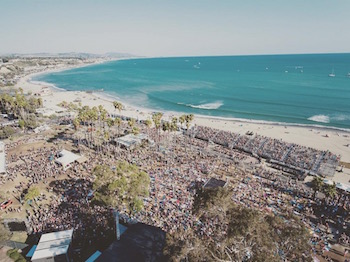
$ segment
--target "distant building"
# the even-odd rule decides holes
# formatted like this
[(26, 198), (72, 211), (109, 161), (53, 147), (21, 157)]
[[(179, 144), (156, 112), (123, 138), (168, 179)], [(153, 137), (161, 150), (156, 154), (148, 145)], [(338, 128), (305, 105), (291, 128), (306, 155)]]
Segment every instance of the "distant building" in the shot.
[(5, 145), (1, 140), (0, 143), (0, 174), (2, 174), (6, 173), (6, 158)]
[(52, 262), (56, 261), (69, 262), (70, 260), (70, 245), (72, 238), (73, 233), (73, 229), (68, 230), (50, 233), (44, 234), (42, 235), (38, 244), (32, 256), (31, 261), (36, 262)]

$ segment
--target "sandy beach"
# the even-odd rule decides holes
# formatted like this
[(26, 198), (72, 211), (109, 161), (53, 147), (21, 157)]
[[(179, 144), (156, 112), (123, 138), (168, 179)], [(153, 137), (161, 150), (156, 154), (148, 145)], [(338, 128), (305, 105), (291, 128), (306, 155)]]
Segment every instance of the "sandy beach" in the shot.
[[(201, 125), (234, 132), (244, 134), (248, 131), (252, 132), (256, 134), (283, 140), (287, 142), (294, 143), (322, 150), (328, 150), (338, 155), (341, 155), (341, 161), (350, 163), (350, 132), (319, 127), (310, 127), (264, 123), (255, 123), (250, 121), (232, 120), (228, 119), (212, 118), (204, 116), (195, 116), (194, 124)], [(22, 87), (25, 92), (42, 93), (43, 105), (46, 112), (64, 110), (64, 109), (57, 106), (61, 101), (72, 102), (80, 101), (82, 105), (95, 106), (102, 105), (111, 113), (117, 113), (114, 108), (112, 102), (117, 100), (101, 92), (92, 93), (88, 93), (84, 91), (66, 91), (58, 89), (44, 83), (34, 83), (30, 81), (35, 74), (30, 74), (20, 79), (15, 87)], [(137, 119), (144, 119), (151, 118), (152, 110), (143, 109), (124, 103), (124, 101), (120, 101), (126, 107), (122, 112), (123, 115)], [(350, 169), (344, 169), (343, 173), (335, 172), (334, 181), (350, 184)], [(174, 116), (179, 116), (181, 113), (171, 112), (164, 112), (164, 120)], [(66, 68), (56, 68), (55, 71), (68, 69)]]

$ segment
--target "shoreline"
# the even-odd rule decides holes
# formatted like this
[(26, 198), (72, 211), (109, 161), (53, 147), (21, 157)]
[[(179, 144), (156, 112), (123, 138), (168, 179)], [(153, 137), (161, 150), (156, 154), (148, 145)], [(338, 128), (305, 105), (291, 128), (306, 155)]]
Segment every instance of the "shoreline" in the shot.
[[(59, 72), (68, 70), (78, 68), (99, 64), (104, 62), (99, 62), (86, 65), (69, 68), (63, 68), (51, 71), (47, 71), (38, 73), (34, 73), (28, 80), (31, 84), (36, 85), (48, 87), (52, 89), (57, 92), (80, 92), (89, 93), (100, 98), (110, 102), (117, 100), (125, 106), (127, 106), (136, 110), (141, 110), (147, 112), (161, 112), (165, 115), (169, 115), (178, 116), (185, 114), (190, 114), (187, 112), (173, 111), (161, 109), (155, 109), (143, 107), (136, 106), (124, 101), (117, 95), (108, 93), (102, 89), (99, 91), (98, 89), (94, 90), (69, 90), (55, 86), (55, 85), (47, 82), (41, 81), (32, 80), (31, 78), (39, 75), (49, 74), (55, 72)], [(229, 117), (217, 116), (198, 114), (192, 114), (196, 117), (199, 118), (216, 120), (227, 121), (231, 121), (243, 123), (247, 123), (267, 125), (275, 126), (292, 127), (298, 127), (316, 129), (322, 131), (335, 131), (347, 133), (350, 135), (350, 129), (332, 126), (328, 126), (316, 124), (288, 123), (290, 122), (280, 122), (264, 120), (258, 120), (241, 118)], [(121, 59), (114, 60), (109, 60), (105, 62), (117, 61)]]
[[(321, 150), (328, 150), (338, 155), (341, 155), (341, 161), (350, 162), (350, 147), (345, 145), (350, 145), (350, 130), (341, 128), (316, 125), (299, 124), (272, 122), (260, 120), (255, 120), (235, 118), (229, 118), (194, 114), (194, 119), (193, 124), (201, 125), (232, 132), (243, 134), (249, 131), (261, 135), (277, 139), (281, 139), (287, 142), (315, 148)], [(69, 91), (44, 82), (37, 83), (31, 79), (40, 74), (44, 74), (63, 71), (81, 67), (90, 66), (101, 63), (116, 61), (121, 59), (112, 59), (114, 60), (98, 61), (95, 63), (57, 68), (53, 70), (44, 70), (40, 72), (29, 74), (21, 78), (16, 85), (16, 87), (21, 87), (27, 92), (39, 92), (48, 87), (51, 93), (42, 95), (45, 110), (57, 110), (59, 103), (63, 101), (72, 102), (76, 101), (76, 99), (80, 99), (82, 105), (95, 106), (102, 104), (108, 112), (113, 114), (117, 113), (113, 106), (112, 102), (116, 100), (122, 103), (125, 108), (120, 114), (140, 120), (151, 119), (151, 113), (157, 111), (164, 113), (164, 119), (167, 120), (174, 116), (178, 116), (189, 113), (160, 110), (156, 110), (140, 107), (127, 103), (117, 96), (102, 92), (95, 92), (89, 93), (85, 91)], [(122, 59), (136, 59), (135, 58), (124, 58)]]

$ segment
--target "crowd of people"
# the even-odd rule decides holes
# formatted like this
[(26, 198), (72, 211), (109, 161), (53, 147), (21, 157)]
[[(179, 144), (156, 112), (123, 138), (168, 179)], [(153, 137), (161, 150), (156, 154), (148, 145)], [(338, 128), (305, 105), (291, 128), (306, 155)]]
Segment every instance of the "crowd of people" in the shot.
[(188, 133), (195, 137), (206, 141), (210, 141), (228, 147), (232, 149), (236, 149), (254, 154), (266, 159), (275, 161), (293, 169), (309, 173), (312, 172), (324, 176), (329, 176), (334, 174), (335, 170), (339, 163), (340, 157), (328, 151), (321, 151), (316, 149), (282, 141), (277, 139), (268, 138), (263, 136), (257, 135), (252, 136), (236, 134), (232, 132), (219, 130), (213, 128), (201, 126), (195, 126)]
[[(300, 161), (293, 157), (297, 154), (307, 167), (313, 167), (321, 157), (327, 161), (332, 158), (332, 154), (285, 143), (281, 141), (258, 136), (254, 138), (238, 135), (230, 132), (218, 131), (205, 127), (196, 127), (196, 135), (190, 136), (178, 134), (171, 136), (165, 133), (159, 134), (157, 130), (146, 128), (140, 124), (140, 132), (147, 133), (151, 140), (158, 141), (155, 145), (140, 146), (130, 150), (122, 149), (111, 143), (105, 145), (108, 150), (97, 152), (79, 144), (78, 148), (83, 152), (88, 161), (82, 164), (77, 163), (65, 171), (53, 161), (57, 157), (58, 150), (57, 146), (48, 145), (9, 156), (9, 162), (16, 163), (8, 169), (8, 180), (20, 176), (26, 179), (15, 187), (16, 193), (22, 192), (31, 186), (43, 182), (48, 191), (31, 203), (31, 208), (25, 212), (34, 234), (74, 228), (73, 238), (78, 245), (85, 246), (101, 243), (113, 237), (113, 216), (109, 209), (91, 203), (93, 177), (92, 170), (97, 164), (105, 164), (113, 167), (117, 161), (123, 160), (136, 165), (150, 175), (150, 196), (144, 199), (144, 209), (140, 212), (131, 215), (125, 207), (117, 207), (122, 215), (141, 222), (162, 228), (166, 232), (172, 233), (181, 230), (193, 229), (213, 242), (212, 231), (219, 226), (213, 221), (200, 221), (191, 212), (194, 196), (193, 185), (203, 185), (211, 176), (229, 182), (233, 201), (237, 204), (278, 215), (293, 214), (299, 217), (314, 233), (310, 238), (315, 247), (315, 252), (326, 250), (332, 240), (347, 245), (349, 241), (349, 223), (350, 195), (340, 192), (336, 198), (315, 199), (313, 190), (302, 182), (263, 165), (250, 152), (263, 153), (286, 163)], [(16, 148), (10, 143), (9, 148)], [(222, 233), (226, 228), (221, 228)]]

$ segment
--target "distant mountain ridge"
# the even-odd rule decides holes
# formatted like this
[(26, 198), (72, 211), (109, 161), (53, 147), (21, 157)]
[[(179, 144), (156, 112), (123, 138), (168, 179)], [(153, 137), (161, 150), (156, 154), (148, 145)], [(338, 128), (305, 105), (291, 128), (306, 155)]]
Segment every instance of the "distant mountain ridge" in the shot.
[(137, 56), (132, 54), (124, 53), (112, 52), (108, 52), (104, 54), (99, 54), (74, 52), (56, 53), (49, 53), (43, 52), (41, 53), (28, 53), (30, 54), (15, 53), (1, 54), (0, 56), (6, 57), (33, 58), (64, 58), (83, 58), (87, 59), (96, 58), (120, 58), (135, 57), (139, 57)]

